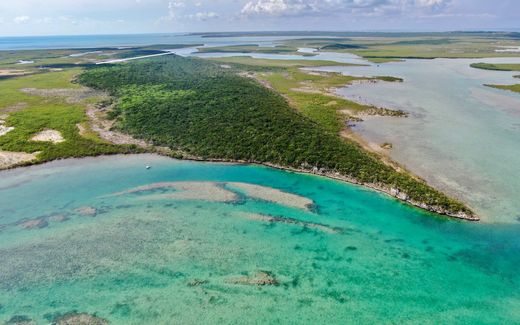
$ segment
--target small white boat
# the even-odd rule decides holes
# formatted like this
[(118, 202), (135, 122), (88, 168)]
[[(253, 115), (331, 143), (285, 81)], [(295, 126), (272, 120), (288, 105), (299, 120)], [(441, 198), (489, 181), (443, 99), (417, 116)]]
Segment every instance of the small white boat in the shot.
[(152, 167), (147, 165), (146, 168), (148, 170), (152, 169), (150, 168)]

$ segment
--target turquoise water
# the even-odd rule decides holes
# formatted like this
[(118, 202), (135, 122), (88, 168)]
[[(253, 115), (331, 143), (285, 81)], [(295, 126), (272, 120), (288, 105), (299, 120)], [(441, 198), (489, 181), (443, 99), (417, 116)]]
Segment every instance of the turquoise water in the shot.
[[(73, 311), (95, 314), (115, 324), (207, 324), (224, 323), (247, 324), (282, 324), (405, 323), (511, 324), (520, 322), (520, 236), (520, 226), (471, 224), (439, 218), (401, 204), (380, 194), (354, 186), (308, 175), (301, 175), (255, 166), (184, 162), (151, 155), (93, 158), (63, 161), (0, 173), (0, 322), (17, 315), (25, 315), (40, 324), (47, 324), (57, 315)], [(240, 193), (238, 200), (231, 202), (212, 202), (207, 200), (153, 199), (148, 194), (172, 194), (164, 188), (142, 193), (123, 193), (137, 187), (164, 182), (239, 182), (260, 185), (305, 197), (315, 202), (309, 210), (251, 198), (247, 193)], [(270, 222), (243, 217), (253, 213), (274, 216), (289, 222)], [(249, 283), (262, 273), (274, 280), (268, 286)], [(29, 220), (46, 220), (31, 229)], [(97, 211), (96, 215), (84, 211), (86, 207)]]

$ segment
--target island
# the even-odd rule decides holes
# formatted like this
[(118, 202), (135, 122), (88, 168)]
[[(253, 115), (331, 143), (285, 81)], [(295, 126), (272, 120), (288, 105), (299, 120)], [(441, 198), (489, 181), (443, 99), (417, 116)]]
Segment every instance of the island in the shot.
[[(353, 102), (336, 94), (334, 89), (359, 82), (399, 82), (403, 80), (391, 76), (357, 77), (334, 73), (311, 71), (308, 67), (335, 66), (348, 66), (352, 64), (306, 58), (314, 55), (312, 51), (299, 51), (304, 46), (320, 52), (351, 52), (377, 63), (392, 62), (408, 58), (459, 57), (486, 56), (510, 56), (508, 52), (492, 52), (492, 40), (497, 39), (507, 45), (515, 42), (510, 33), (440, 33), (428, 35), (392, 34), (385, 38), (353, 39), (348, 35), (292, 39), (268, 48), (252, 44), (201, 48), (201, 44), (163, 44), (138, 47), (15, 51), (2, 53), (0, 57), (1, 78), (0, 127), (0, 168), (9, 168), (71, 157), (153, 152), (181, 159), (251, 163), (299, 172), (316, 174), (364, 186), (387, 194), (409, 204), (434, 213), (476, 222), (480, 218), (463, 203), (444, 194), (384, 155), (384, 151), (392, 148), (392, 144), (383, 144), (376, 152), (349, 130), (350, 125), (372, 115), (406, 118), (407, 112)], [(197, 48), (200, 53), (299, 54), (301, 60), (277, 60), (238, 56), (219, 58), (188, 58), (175, 55), (174, 49)], [(464, 49), (461, 53), (452, 54), (453, 47)], [(516, 86), (494, 86), (514, 90)]]

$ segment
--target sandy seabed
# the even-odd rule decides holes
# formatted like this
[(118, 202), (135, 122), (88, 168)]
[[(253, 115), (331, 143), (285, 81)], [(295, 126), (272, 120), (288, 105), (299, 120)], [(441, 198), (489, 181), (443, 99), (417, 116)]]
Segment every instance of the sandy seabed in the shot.
[[(144, 194), (148, 192), (155, 192), (141, 197), (141, 199), (161, 199), (184, 200), (201, 200), (215, 202), (237, 202), (240, 198), (240, 193), (236, 192), (243, 192), (248, 198), (271, 202), (290, 207), (305, 210), (310, 210), (314, 203), (311, 199), (298, 195), (286, 192), (273, 188), (253, 184), (236, 182), (162, 182), (142, 186), (113, 194), (114, 196), (118, 196), (132, 194)], [(155, 193), (158, 191), (162, 191), (162, 193)]]

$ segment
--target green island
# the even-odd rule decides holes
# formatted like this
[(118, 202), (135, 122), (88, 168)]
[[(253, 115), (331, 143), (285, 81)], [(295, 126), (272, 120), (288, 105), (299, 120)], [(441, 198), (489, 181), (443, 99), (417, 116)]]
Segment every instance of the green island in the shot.
[(479, 63), (474, 63), (470, 65), (473, 68), (488, 70), (505, 71), (520, 71), (520, 64), (499, 64)]
[(486, 86), (493, 88), (505, 90), (511, 91), (515, 92), (520, 93), (520, 84), (508, 85), (498, 85), (486, 84)]
[[(247, 56), (200, 59), (184, 58), (169, 54), (166, 50), (190, 46), (181, 44), (158, 44), (144, 47), (9, 51), (0, 52), (0, 80), (2, 99), (0, 107), (0, 169), (64, 158), (126, 153), (155, 152), (186, 159), (234, 161), (262, 164), (295, 171), (318, 174), (370, 187), (427, 210), (459, 218), (474, 220), (479, 219), (465, 205), (437, 191), (393, 161), (385, 153), (392, 145), (366, 143), (348, 127), (370, 115), (406, 117), (408, 113), (353, 102), (336, 94), (334, 89), (355, 83), (398, 82), (403, 80), (391, 76), (357, 77), (334, 73), (312, 71), (306, 68), (328, 66), (353, 66), (357, 64), (311, 59), (290, 60), (258, 59)], [(247, 45), (212, 48), (201, 48), (202, 52), (306, 54), (296, 51), (301, 46), (319, 46), (321, 51), (352, 52), (382, 44), (348, 45), (350, 41), (326, 38), (304, 38), (288, 41), (274, 47)], [(399, 35), (397, 40), (378, 39), (380, 43), (414, 47), (457, 44), (456, 37), (429, 36), (420, 38)], [(165, 54), (159, 57), (115, 64), (95, 65), (104, 62)], [(396, 60), (378, 56), (369, 60), (383, 62)], [(516, 86), (489, 86), (517, 91)], [(355, 40), (366, 43), (374, 40)]]
[[(479, 63), (475, 63), (470, 65), (472, 66), (470, 67), (479, 69), (499, 71), (520, 71), (520, 64), (497, 64)], [(520, 84), (506, 85), (502, 85), (486, 84), (486, 86), (493, 88), (511, 91), (515, 92), (520, 93)], [(520, 78), (517, 74), (514, 78)]]
[[(438, 213), (475, 221), (476, 216), (461, 203), (448, 197), (405, 172), (396, 170), (353, 141), (342, 138), (337, 134), (337, 127), (316, 118), (309, 118), (309, 112), (302, 107), (301, 112), (294, 110), (285, 98), (251, 78), (245, 76), (235, 69), (223, 68), (220, 64), (198, 59), (168, 56), (120, 65), (101, 67), (88, 70), (77, 78), (84, 86), (108, 92), (114, 100), (108, 117), (116, 120), (115, 127), (124, 132), (162, 147), (166, 146), (171, 149), (170, 155), (178, 158), (243, 162), (263, 164), (303, 172), (311, 172), (365, 185), (390, 194), (412, 204)], [(342, 84), (348, 80), (335, 81)]]

